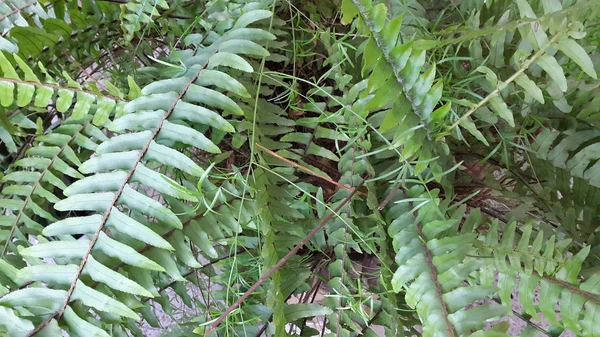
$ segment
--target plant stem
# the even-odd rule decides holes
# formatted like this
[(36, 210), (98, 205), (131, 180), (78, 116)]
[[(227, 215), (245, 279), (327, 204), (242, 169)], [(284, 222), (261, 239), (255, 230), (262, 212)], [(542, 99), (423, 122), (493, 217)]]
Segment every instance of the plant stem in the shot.
[(205, 335), (216, 329), (228, 315), (242, 303), (276, 271), (282, 266), (293, 256), (315, 235), (348, 203), (352, 200), (353, 197), (358, 191), (364, 182), (364, 179), (342, 202), (339, 206), (326, 217), (299, 243), (289, 252), (274, 265), (271, 269), (261, 276), (259, 280), (252, 286), (234, 303), (225, 310), (211, 325), (206, 331)]
[[(503, 83), (507, 84), (513, 82), (517, 78), (533, 63), (546, 52), (546, 51), (553, 43), (557, 41), (561, 34), (556, 34), (549, 42), (546, 46), (540, 49), (524, 63), (522, 67), (518, 70), (509, 78)], [(443, 135), (448, 134), (463, 121), (471, 115), (478, 109), (488, 102), (489, 100), (500, 92), (500, 88), (498, 87), (481, 100), (474, 106), (465, 114), (456, 121), (444, 134), (439, 136), (438, 141)]]

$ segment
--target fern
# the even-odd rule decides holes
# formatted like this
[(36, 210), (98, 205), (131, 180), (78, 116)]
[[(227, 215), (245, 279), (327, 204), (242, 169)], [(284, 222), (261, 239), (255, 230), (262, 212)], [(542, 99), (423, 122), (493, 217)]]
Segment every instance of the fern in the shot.
[(3, 248), (2, 255), (6, 253), (9, 245), (13, 245), (12, 238), (16, 233), (20, 239), (18, 243), (28, 245), (27, 241), (19, 229), (19, 225), (24, 224), (27, 232), (39, 235), (44, 227), (31, 218), (38, 217), (47, 221), (57, 221), (56, 217), (44, 209), (52, 208), (43, 202), (44, 200), (53, 205), (61, 199), (51, 190), (55, 189), (61, 192), (67, 188), (63, 180), (58, 177), (63, 175), (77, 179), (84, 177), (74, 168), (81, 164), (73, 148), (75, 147), (94, 151), (96, 142), (90, 139), (92, 137), (100, 141), (106, 140), (105, 136), (100, 130), (89, 124), (87, 120), (77, 121), (69, 120), (49, 134), (36, 137), (36, 141), (45, 145), (32, 147), (26, 152), (27, 156), (15, 162), (14, 166), (20, 169), (6, 174), (1, 181), (6, 185), (3, 189), (2, 194), (7, 197), (2, 199), (3, 207), (12, 210), (14, 214), (3, 216), (3, 225), (10, 228), (8, 234), (2, 238)]
[[(394, 241), (394, 248), (397, 254), (395, 260), (399, 267), (394, 274), (392, 284), (396, 293), (405, 289), (407, 304), (416, 309), (423, 322), (423, 336), (449, 336), (468, 335), (471, 331), (481, 329), (485, 321), (506, 313), (505, 309), (489, 303), (470, 309), (466, 308), (474, 302), (489, 297), (496, 291), (494, 287), (473, 284), (469, 287), (462, 282), (469, 282), (469, 275), (478, 268), (479, 262), (465, 258), (474, 242), (476, 236), (467, 232), (458, 236), (450, 234), (457, 232), (458, 220), (451, 218), (440, 218), (439, 212), (445, 213), (444, 209), (439, 209), (435, 199), (429, 199), (419, 188), (415, 187), (407, 192), (406, 198), (399, 198), (387, 213), (386, 217), (390, 223), (388, 231)], [(420, 202), (416, 210), (411, 210), (411, 202)]]
[[(499, 228), (498, 221), (494, 221), (485, 238), (485, 242), (482, 248), (483, 251), (489, 250), (493, 253), (496, 267), (501, 271), (520, 270), (522, 267), (527, 274), (531, 274), (534, 270), (537, 274), (542, 275), (546, 274), (553, 275), (566, 261), (565, 251), (571, 240), (564, 240), (557, 242), (554, 234), (549, 238), (545, 238), (543, 231), (539, 231), (536, 235), (534, 241), (530, 242), (533, 228), (531, 225), (525, 226), (520, 228), (521, 235), (516, 247), (514, 242), (516, 234), (516, 223), (514, 222), (502, 231), (502, 240), (498, 242), (498, 234)], [(505, 263), (508, 258), (510, 266)]]
[[(522, 227), (520, 238), (516, 243), (516, 226), (514, 222), (502, 233), (502, 240), (498, 241), (498, 225), (494, 222), (485, 239), (486, 250), (491, 251), (494, 256), (494, 267), (499, 269), (498, 285), (500, 298), (505, 305), (511, 307), (511, 294), (515, 286), (515, 281), (518, 277), (518, 290), (525, 312), (535, 318), (540, 311), (551, 322), (582, 336), (597, 336), (593, 322), (598, 319), (597, 307), (600, 303), (600, 298), (595, 288), (596, 280), (600, 275), (596, 272), (584, 282), (579, 283), (578, 276), (583, 262), (589, 253), (590, 247), (586, 247), (573, 256), (567, 258), (565, 252), (570, 240), (556, 241), (553, 235), (549, 240), (545, 240), (543, 231), (538, 232), (534, 241), (530, 243), (532, 226)], [(539, 285), (540, 301), (539, 305), (534, 305), (533, 294)], [(560, 302), (560, 309), (561, 321), (556, 320), (555, 311), (556, 304)], [(483, 281), (487, 284), (493, 283), (493, 279), (489, 278)], [(510, 262), (510, 268), (506, 263), (507, 258)]]
[[(42, 83), (30, 67), (16, 54), (12, 55), (19, 68), (24, 74), (22, 79), (15, 68), (4, 55), (0, 53), (0, 66), (4, 76), (0, 79), (0, 104), (7, 109), (22, 109), (32, 104), (37, 108), (45, 108), (53, 104), (57, 111), (63, 113), (69, 112), (74, 119), (82, 119), (88, 114), (94, 114), (94, 125), (104, 125), (108, 120), (110, 115), (123, 115), (125, 100), (119, 96), (104, 95), (83, 89), (79, 84), (69, 78), (68, 87), (61, 86), (42, 68), (46, 75), (46, 80), (50, 83)], [(12, 120), (18, 125), (14, 125), (9, 121), (4, 120), (0, 132), (10, 151), (17, 152), (17, 147), (11, 135), (16, 133), (19, 125), (29, 128), (36, 128), (35, 123), (21, 114), (17, 114), (20, 118)], [(122, 95), (117, 89), (117, 94)]]
[(600, 156), (597, 155), (598, 147), (596, 143), (589, 143), (600, 135), (596, 129), (578, 131), (568, 135), (562, 135), (557, 131), (553, 131), (545, 129), (537, 137), (532, 147), (536, 152), (536, 156), (541, 159), (549, 161), (556, 167), (568, 170), (572, 176), (583, 179), (593, 186), (600, 187), (600, 179), (597, 171), (600, 169), (596, 163)]
[[(133, 228), (126, 234), (139, 233), (136, 237), (152, 245), (158, 236), (145, 230), (145, 226), (115, 207), (126, 207), (132, 212), (138, 212), (176, 229), (182, 229), (181, 220), (169, 209), (134, 189), (128, 184), (136, 182), (167, 195), (189, 200), (175, 182), (147, 167), (151, 161), (177, 168), (185, 173), (199, 177), (205, 172), (183, 154), (171, 148), (177, 143), (184, 143), (209, 152), (219, 152), (218, 148), (201, 133), (185, 125), (185, 122), (201, 123), (227, 131), (234, 131), (233, 127), (210, 108), (218, 108), (230, 113), (240, 114), (241, 110), (234, 101), (217, 91), (197, 84), (215, 84), (219, 87), (240, 86), (233, 78), (216, 69), (225, 66), (250, 73), (254, 69), (239, 55), (249, 51), (235, 39), (261, 40), (275, 38), (267, 32), (244, 27), (252, 22), (252, 12), (248, 12), (237, 21), (245, 23), (236, 26), (199, 53), (184, 61), (190, 69), (184, 76), (156, 82), (142, 89), (143, 96), (125, 105), (128, 114), (114, 121), (110, 127), (113, 131), (122, 132), (126, 130), (138, 131), (115, 136), (96, 147), (97, 155), (80, 165), (80, 171), (85, 174), (94, 173), (70, 186), (64, 192), (69, 197), (57, 203), (56, 209), (62, 211), (92, 211), (100, 214), (90, 216), (69, 218), (45, 228), (46, 234), (57, 231), (89, 235), (89, 241), (62, 241), (49, 242), (25, 249), (20, 252), (23, 256), (52, 258), (81, 260), (78, 265), (70, 264), (44, 267), (45, 273), (31, 273), (36, 277), (35, 281), (43, 281), (52, 284), (68, 284), (68, 290), (52, 290), (52, 299), (45, 307), (48, 314), (28, 335), (32, 335), (45, 328), (51, 328), (53, 320), (63, 318), (72, 330), (77, 326), (78, 318), (68, 304), (74, 299), (91, 308), (127, 318), (138, 319), (137, 315), (121, 302), (86, 285), (81, 278), (83, 272), (114, 289), (144, 296), (151, 295), (137, 284), (110, 270), (92, 252), (116, 258), (126, 264), (149, 270), (165, 271), (176, 279), (181, 278), (167, 250), (150, 250), (149, 254), (163, 266), (137, 253), (133, 249), (106, 235), (104, 231), (108, 223), (119, 228)], [(29, 306), (23, 299), (42, 290), (36, 286), (14, 291), (1, 300), (12, 307)], [(91, 333), (105, 335), (98, 328), (91, 325), (85, 328)], [(192, 104), (203, 103), (207, 108)], [(105, 278), (96, 273), (105, 273)], [(161, 248), (172, 248), (163, 244)], [(111, 181), (108, 185), (99, 183)]]
[[(368, 75), (368, 85), (362, 96), (373, 94), (372, 98), (361, 108), (367, 111), (374, 111), (391, 105), (380, 127), (381, 132), (397, 127), (392, 144), (393, 148), (403, 144), (402, 157), (409, 158), (417, 152), (422, 160), (426, 161), (444, 152), (438, 150), (439, 144), (433, 143), (435, 123), (443, 121), (449, 111), (449, 104), (434, 111), (442, 95), (443, 83), (439, 81), (435, 83), (436, 67), (432, 64), (425, 70), (426, 51), (412, 42), (404, 43), (399, 36), (402, 20), (402, 16), (386, 23), (387, 11), (385, 4), (372, 5), (370, 1), (343, 1), (344, 22), (349, 23), (357, 15), (359, 26), (370, 35), (364, 46), (362, 72), (364, 76)], [(442, 166), (431, 161), (431, 169), (436, 176), (442, 172)], [(409, 110), (411, 114), (404, 113)]]
[[(571, 59), (589, 78), (598, 79), (591, 59), (586, 51), (576, 40), (585, 36), (577, 29), (583, 25), (577, 21), (580, 9), (586, 8), (584, 4), (563, 9), (562, 5), (556, 1), (534, 3), (518, 0), (515, 4), (521, 20), (538, 20), (521, 26), (511, 25), (512, 31), (517, 29), (521, 39), (517, 41), (521, 47), (516, 50), (511, 58), (511, 65), (517, 70), (504, 81), (499, 78), (495, 72), (486, 66), (479, 66), (476, 70), (486, 75), (486, 80), (482, 85), (488, 93), (478, 103), (474, 105), (450, 127), (451, 130), (462, 123), (467, 130), (485, 143), (481, 133), (473, 129), (469, 117), (478, 110), (487, 111), (481, 108), (488, 102), (492, 111), (507, 122), (511, 128), (515, 126), (514, 117), (506, 102), (510, 93), (515, 91), (514, 83), (523, 90), (524, 97), (521, 114), (526, 115), (538, 104), (544, 104), (546, 99), (542, 89), (548, 93), (557, 109), (563, 112), (571, 111), (564, 97), (569, 85), (563, 69), (564, 58)], [(493, 34), (490, 42), (489, 57), (497, 68), (505, 65), (504, 57), (505, 45), (512, 36), (502, 30)], [(503, 10), (497, 21), (499, 25), (505, 24), (512, 16), (510, 10), (498, 7), (493, 10)], [(470, 50), (472, 56), (482, 61), (481, 42), (477, 40), (475, 45)], [(549, 77), (545, 85), (541, 85), (541, 81), (533, 81), (529, 76), (541, 77), (542, 70)], [(566, 17), (573, 18), (571, 24), (554, 27)], [(532, 5), (543, 11), (543, 16), (537, 17)], [(479, 17), (475, 16), (473, 20), (474, 28), (479, 28)], [(587, 4), (588, 8), (593, 4)]]
[(167, 2), (163, 0), (143, 0), (141, 1), (133, 1), (133, 2), (121, 5), (122, 11), (121, 19), (124, 32), (125, 31), (127, 40), (131, 40), (134, 34), (141, 30), (142, 25), (150, 24), (158, 15), (158, 9), (169, 9)]

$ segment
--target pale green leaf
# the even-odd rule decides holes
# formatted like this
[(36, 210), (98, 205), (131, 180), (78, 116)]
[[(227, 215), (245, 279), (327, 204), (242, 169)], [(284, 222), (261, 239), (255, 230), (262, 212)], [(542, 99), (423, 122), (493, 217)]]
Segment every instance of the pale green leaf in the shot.
[(224, 66), (250, 73), (254, 72), (253, 68), (246, 60), (239, 56), (235, 54), (227, 52), (219, 52), (210, 57), (208, 69), (214, 69), (220, 66)]
[(63, 290), (50, 289), (46, 288), (29, 287), (27, 288), (19, 289), (8, 294), (0, 298), (0, 304), (4, 306), (13, 307), (18, 307), (20, 306), (30, 308), (35, 308), (46, 309), (41, 312), (52, 313), (59, 309), (67, 296), (67, 292)]
[(148, 297), (152, 297), (152, 294), (138, 284), (119, 273), (105, 266), (94, 259), (93, 256), (90, 256), (84, 268), (83, 272), (91, 277), (94, 281), (106, 284), (108, 287), (127, 293)]
[(289, 304), (284, 307), (285, 318), (287, 322), (292, 322), (302, 318), (312, 317), (316, 316), (333, 314), (333, 311), (329, 308), (319, 304), (311, 303), (298, 303), (294, 304)]
[(511, 127), (515, 126), (513, 115), (512, 113), (506, 104), (498, 94), (496, 94), (490, 98), (490, 105), (493, 111), (497, 113), (501, 118), (508, 122)]
[(101, 232), (99, 238), (93, 250), (98, 250), (109, 256), (113, 257), (127, 264), (149, 270), (164, 271), (164, 268), (139, 253), (134, 249), (109, 237), (105, 233)]
[(536, 84), (535, 82), (530, 79), (524, 74), (520, 74), (515, 80), (516, 83), (524, 89), (526, 93), (530, 95), (539, 102), (543, 104), (545, 102), (542, 91)]
[(44, 264), (40, 265), (29, 266), (19, 270), (18, 276), (22, 283), (29, 282), (35, 282), (37, 281), (51, 284), (52, 285), (70, 285), (75, 279), (78, 266), (73, 264), (65, 265), (57, 265)]
[(110, 335), (101, 329), (94, 325), (82, 319), (69, 307), (67, 307), (63, 315), (63, 317), (70, 331), (77, 336), (82, 337), (110, 337)]
[[(29, 321), (20, 317), (11, 309), (0, 306), (0, 317), (2, 317), (2, 321), (0, 321), (0, 327), (4, 327), (9, 336), (14, 337), (27, 337), (30, 331), (34, 330), (34, 325)], [(2, 39), (0, 36), (0, 49), (2, 49)]]
[(100, 224), (102, 217), (101, 215), (96, 214), (94, 215), (79, 217), (71, 217), (53, 223), (45, 227), (42, 233), (46, 236), (75, 235), (73, 234), (92, 234), (96, 231)]
[(98, 193), (88, 193), (73, 195), (55, 204), (54, 209), (61, 211), (92, 211), (105, 212), (110, 207), (115, 196), (115, 194), (111, 192), (102, 192)]
[(237, 20), (233, 28), (234, 29), (244, 28), (253, 23), (261, 20), (269, 18), (272, 16), (272, 12), (267, 10), (257, 9), (259, 10), (253, 10), (245, 13), (240, 16)]
[(560, 38), (556, 44), (556, 47), (572, 60), (587, 74), (594, 79), (597, 79), (597, 75), (595, 70), (594, 65), (590, 57), (584, 49), (575, 41), (571, 39), (567, 38)]
[(192, 128), (186, 126), (165, 121), (162, 126), (161, 130), (158, 135), (158, 141), (166, 139), (173, 141), (181, 142), (198, 148), (211, 153), (221, 153), (220, 149), (200, 132)]
[(536, 62), (543, 69), (547, 72), (550, 77), (559, 87), (563, 92), (567, 92), (567, 80), (564, 74), (562, 67), (558, 63), (554, 57), (546, 54), (540, 56)]
[(183, 171), (194, 176), (201, 176), (205, 171), (192, 160), (183, 154), (166, 146), (156, 143), (153, 140), (146, 154), (145, 159), (155, 161), (168, 166), (175, 167)]
[[(169, 250), (173, 250), (173, 247), (165, 239), (146, 226), (126, 215), (122, 213), (117, 209), (114, 206), (108, 219), (107, 224), (111, 229), (122, 233), (147, 244), (160, 248)], [(98, 216), (96, 225), (100, 223), (100, 217)]]
[(218, 114), (210, 110), (200, 106), (180, 101), (179, 101), (174, 110), (170, 118), (189, 121), (195, 123), (199, 123), (211, 126), (227, 132), (236, 132), (233, 126)]

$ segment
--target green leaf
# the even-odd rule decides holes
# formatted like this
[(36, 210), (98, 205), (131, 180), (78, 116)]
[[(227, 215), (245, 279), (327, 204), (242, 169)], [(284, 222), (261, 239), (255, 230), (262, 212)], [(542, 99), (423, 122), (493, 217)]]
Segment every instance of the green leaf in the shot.
[(17, 84), (17, 106), (21, 107), (25, 107), (26, 106), (30, 103), (33, 98), (34, 93), (36, 88), (32, 85), (28, 84)]
[(113, 192), (102, 192), (100, 193), (87, 193), (71, 196), (55, 204), (54, 209), (61, 211), (92, 211), (105, 212), (110, 207), (115, 195)]
[(11, 106), (14, 100), (14, 84), (11, 82), (0, 81), (0, 105), (7, 107)]
[(68, 265), (36, 265), (23, 268), (19, 271), (18, 276), (22, 283), (39, 281), (40, 282), (48, 283), (52, 285), (70, 285), (75, 279), (78, 266), (73, 264)]
[(111, 337), (106, 332), (94, 325), (82, 319), (69, 307), (67, 307), (63, 315), (63, 317), (70, 331), (72, 332), (77, 336), (103, 337)]
[(258, 9), (259, 10), (253, 10), (245, 13), (240, 16), (237, 20), (235, 24), (232, 29), (244, 28), (253, 23), (262, 20), (269, 18), (273, 15), (271, 11)]
[(234, 54), (240, 54), (254, 56), (262, 57), (266, 57), (270, 55), (268, 51), (263, 47), (257, 43), (247, 40), (235, 39), (231, 39), (223, 42), (219, 45), (219, 50), (222, 52), (226, 52)]
[(352, 22), (354, 18), (355, 17), (359, 14), (359, 10), (357, 6), (354, 4), (352, 0), (343, 0), (342, 3), (342, 12), (343, 16), (341, 20), (342, 24), (346, 25)]
[(166, 121), (162, 125), (161, 131), (159, 132), (158, 139), (161, 140), (167, 139), (172, 141), (176, 141), (193, 146), (211, 153), (221, 153), (220, 149), (200, 132), (192, 128)]
[(322, 315), (329, 315), (333, 313), (331, 309), (318, 304), (310, 303), (298, 303), (294, 304), (289, 304), (284, 307), (285, 318), (287, 322), (292, 322), (302, 318), (311, 317)]
[(175, 167), (185, 172), (194, 176), (203, 176), (204, 170), (198, 166), (195, 162), (183, 154), (166, 146), (156, 143), (153, 140), (145, 157), (146, 159), (155, 161), (168, 166)]
[(148, 251), (146, 255), (158, 264), (163, 267), (168, 275), (176, 281), (185, 281), (179, 270), (177, 265), (171, 256), (169, 252), (159, 249), (153, 248)]
[(490, 105), (493, 111), (497, 113), (501, 118), (508, 122), (511, 127), (514, 127), (515, 125), (512, 113), (506, 104), (498, 94), (496, 94), (490, 98)]
[(80, 194), (107, 191), (117, 191), (125, 181), (128, 173), (121, 171), (116, 172), (108, 173), (101, 173), (86, 177), (73, 183), (63, 191), (63, 194), (68, 197)]
[(133, 100), (142, 95), (140, 87), (137, 84), (134, 79), (131, 75), (127, 75), (127, 79), (129, 87), (129, 92), (127, 96), (130, 100)]
[(94, 259), (91, 255), (86, 264), (83, 272), (91, 277), (94, 281), (106, 284), (108, 286), (113, 289), (132, 294), (148, 297), (153, 297), (151, 293), (135, 282), (113, 270), (105, 266)]
[(243, 113), (242, 109), (230, 98), (217, 91), (193, 84), (191, 84), (183, 99), (192, 102), (202, 103), (204, 104), (222, 109), (226, 112), (228, 112), (239, 115), (242, 115)]
[(0, 50), (3, 50), (11, 53), (15, 53), (18, 52), (18, 47), (14, 44), (8, 40), (3, 37), (0, 37)]
[[(122, 213), (117, 208), (113, 208), (107, 222), (107, 226), (116, 231), (127, 235), (142, 242), (162, 249), (173, 250), (171, 244), (149, 228), (128, 216)], [(100, 218), (98, 215), (97, 223), (99, 226)]]
[[(18, 273), (19, 270), (13, 266), (3, 259), (0, 259), (0, 272), (14, 282), (17, 283), (18, 279), (17, 277)], [(12, 219), (11, 222), (12, 224)]]
[(219, 52), (210, 57), (208, 69), (214, 69), (220, 66), (224, 66), (250, 73), (254, 72), (253, 68), (246, 60), (239, 56), (235, 54), (227, 52)]
[(54, 92), (51, 88), (45, 87), (37, 87), (36, 90), (35, 98), (34, 102), (34, 106), (39, 107), (47, 107), (52, 99), (53, 94), (54, 96)]
[(183, 200), (195, 201), (198, 199), (183, 191), (183, 188), (176, 182), (165, 175), (149, 169), (142, 164), (138, 164), (132, 177), (132, 181), (137, 182), (145, 186), (150, 186), (155, 190), (164, 194)]
[(514, 81), (520, 86), (530, 95), (535, 99), (542, 104), (544, 104), (544, 99), (542, 91), (536, 84), (535, 82), (530, 79), (526, 75), (522, 73)]
[(475, 125), (471, 120), (467, 119), (463, 119), (462, 121), (461, 119), (460, 125), (479, 140), (487, 146), (489, 146), (489, 144), (484, 135), (477, 129)]
[(126, 185), (123, 190), (118, 201), (121, 204), (125, 204), (129, 208), (150, 216), (177, 229), (181, 229), (182, 225), (181, 221), (171, 210), (164, 206), (158, 201), (144, 195), (134, 190), (128, 185)]
[(565, 37), (558, 40), (556, 47), (568, 57), (572, 60), (587, 74), (594, 79), (597, 79), (597, 75), (594, 68), (594, 65), (590, 57), (587, 53), (578, 43), (571, 39)]
[(245, 87), (235, 79), (229, 75), (223, 72), (214, 70), (208, 70), (208, 69), (200, 72), (197, 79), (195, 83), (201, 86), (215, 86), (227, 91), (233, 92), (242, 97), (249, 98), (250, 96)]
[(140, 150), (151, 140), (152, 132), (148, 130), (145, 131), (141, 132), (123, 134), (115, 136), (99, 145), (96, 149), (96, 153), (100, 154), (111, 153), (135, 150)]
[(17, 73), (15, 69), (9, 61), (4, 54), (4, 53), (0, 52), (0, 69), (2, 69), (4, 79), (5, 78), (17, 80), (21, 80)]
[(56, 101), (56, 109), (60, 112), (64, 113), (68, 111), (68, 110), (72, 104), (72, 102), (74, 95), (74, 91), (70, 90), (63, 89), (59, 89), (58, 92), (58, 97)]
[(58, 258), (81, 259), (85, 254), (88, 249), (89, 243), (85, 241), (78, 241), (54, 241), (42, 243), (23, 249), (20, 253), (24, 256), (27, 256), (43, 258)]
[(149, 270), (164, 271), (164, 268), (139, 253), (134, 249), (109, 237), (101, 231), (98, 241), (94, 248), (95, 250), (99, 250), (108, 256), (113, 257), (129, 265)]
[(63, 290), (50, 289), (46, 288), (29, 287), (29, 288), (18, 289), (0, 298), (0, 304), (4, 306), (13, 307), (26, 307), (30, 309), (39, 308), (41, 312), (48, 313), (53, 313), (59, 309), (67, 296), (67, 292)]
[[(24, 337), (28, 336), (30, 331), (34, 329), (33, 323), (16, 315), (14, 311), (8, 308), (2, 307), (0, 305), (0, 317), (2, 317), (2, 321), (0, 322), (0, 326), (5, 328), (9, 336), (14, 337)], [(0, 37), (0, 50), (2, 47), (2, 40)]]
[(213, 243), (208, 236), (208, 235), (201, 227), (197, 222), (193, 222), (192, 224), (185, 227), (184, 232), (197, 247), (201, 249), (203, 253), (213, 258), (217, 258), (219, 256), (213, 246)]
[(191, 104), (181, 101), (179, 101), (172, 113), (171, 118), (175, 119), (184, 120), (195, 123), (199, 123), (211, 126), (218, 129), (228, 132), (236, 132), (233, 126), (218, 114), (213, 111), (197, 105)]
[(111, 171), (117, 169), (130, 170), (133, 166), (139, 156), (139, 151), (126, 151), (128, 152), (109, 153), (98, 155), (97, 157), (93, 157), (85, 162), (80, 166), (79, 171), (85, 174), (103, 172)]
[(47, 226), (43, 230), (43, 235), (48, 236), (73, 235), (74, 234), (92, 234), (96, 231), (100, 224), (102, 216), (97, 214), (95, 215), (80, 217), (71, 217), (53, 223)]
[(563, 92), (566, 92), (568, 87), (566, 78), (563, 71), (562, 67), (558, 63), (555, 58), (549, 55), (545, 54), (539, 57), (537, 61), (536, 61), (538, 65), (544, 69), (552, 79), (559, 87)]
[[(17, 151), (17, 148), (15, 143), (11, 135), (5, 128), (1, 127), (0, 128), (0, 139), (7, 147), (9, 151), (13, 153)], [(2, 85), (0, 82), (0, 91), (2, 90)], [(0, 96), (3, 94), (1, 93), (0, 93)], [(0, 100), (2, 100), (2, 98), (0, 97)]]
[(92, 104), (96, 101), (96, 96), (83, 92), (79, 91), (77, 94), (77, 101), (73, 109), (72, 118), (76, 120), (84, 118), (88, 113), (90, 109)]

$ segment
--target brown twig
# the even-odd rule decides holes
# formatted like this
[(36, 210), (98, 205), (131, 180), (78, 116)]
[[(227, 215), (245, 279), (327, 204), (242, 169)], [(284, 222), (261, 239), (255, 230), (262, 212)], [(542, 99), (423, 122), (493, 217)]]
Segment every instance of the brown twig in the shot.
[[(350, 202), (364, 182), (364, 179), (342, 202), (339, 206), (326, 217), (299, 243), (288, 253), (275, 264), (271, 269), (261, 276), (257, 282), (252, 286), (234, 303), (225, 310), (212, 324), (206, 331), (205, 335), (216, 329), (228, 315), (242, 303), (276, 271), (288, 261), (293, 256), (315, 235), (349, 202)], [(257, 144), (259, 147), (264, 148)]]
[[(310, 169), (305, 167), (290, 160), (279, 155), (271, 150), (268, 149), (257, 143), (256, 142), (256, 146), (257, 146), (266, 152), (275, 157), (303, 171), (312, 175), (328, 182), (343, 189), (350, 191), (356, 191), (348, 186), (339, 183)], [(367, 193), (357, 191), (356, 193), (363, 196), (367, 196)]]

